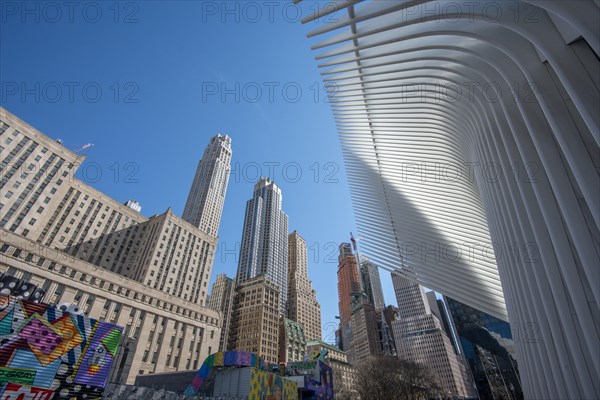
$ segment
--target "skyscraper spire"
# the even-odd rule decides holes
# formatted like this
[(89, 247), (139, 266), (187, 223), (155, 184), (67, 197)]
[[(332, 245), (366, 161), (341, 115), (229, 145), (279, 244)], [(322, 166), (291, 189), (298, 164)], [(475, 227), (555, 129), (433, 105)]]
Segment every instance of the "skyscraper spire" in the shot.
[(212, 236), (217, 236), (229, 177), (232, 152), (231, 145), (231, 138), (227, 135), (218, 134), (212, 137), (199, 162), (196, 172), (185, 206), (182, 218), (186, 221)]

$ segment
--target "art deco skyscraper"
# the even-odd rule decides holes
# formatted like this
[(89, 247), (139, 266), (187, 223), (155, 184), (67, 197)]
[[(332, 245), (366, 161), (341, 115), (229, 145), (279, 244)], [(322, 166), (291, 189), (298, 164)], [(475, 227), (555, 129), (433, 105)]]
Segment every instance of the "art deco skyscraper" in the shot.
[(232, 152), (231, 145), (231, 138), (227, 135), (216, 134), (210, 141), (204, 152), (202, 159), (199, 161), (195, 176), (186, 202), (182, 218), (186, 221), (212, 236), (217, 236), (229, 177)]
[(254, 187), (253, 198), (247, 201), (243, 229), (237, 277), (237, 285), (263, 274), (278, 287), (279, 293), (280, 313), (287, 316), (288, 266), (288, 217), (282, 210), (282, 195), (281, 190), (270, 178), (261, 177), (259, 181)]
[(321, 340), (322, 335), (321, 328), (321, 318), (320, 305), (317, 300), (316, 296), (316, 292), (312, 287), (312, 283), (308, 278), (308, 270), (306, 241), (294, 230), (288, 237), (288, 318), (299, 323), (303, 324), (305, 336), (309, 340)]

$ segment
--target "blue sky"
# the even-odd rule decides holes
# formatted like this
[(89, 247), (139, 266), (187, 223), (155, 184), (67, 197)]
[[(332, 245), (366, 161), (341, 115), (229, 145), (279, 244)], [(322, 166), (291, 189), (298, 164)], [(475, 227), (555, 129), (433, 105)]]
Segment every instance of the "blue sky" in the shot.
[[(289, 216), (289, 231), (296, 230), (308, 241), (309, 273), (321, 304), (324, 339), (332, 342), (337, 313), (337, 245), (356, 230), (336, 129), (307, 34), (311, 27), (297, 22), (315, 3), (297, 7), (290, 3), (248, 2), (86, 2), (70, 9), (61, 2), (0, 2), (0, 40), (0, 104), (52, 138), (62, 138), (67, 147), (74, 150), (86, 143), (94, 143), (77, 177), (118, 200), (138, 199), (146, 216), (164, 212), (170, 205), (176, 214), (181, 215), (196, 165), (209, 138), (219, 132), (231, 135), (233, 142), (232, 172), (220, 229), (220, 241), (212, 277), (219, 273), (235, 275), (245, 204), (259, 175), (270, 175), (282, 189), (284, 210)], [(386, 302), (395, 303), (389, 273), (381, 271)]]

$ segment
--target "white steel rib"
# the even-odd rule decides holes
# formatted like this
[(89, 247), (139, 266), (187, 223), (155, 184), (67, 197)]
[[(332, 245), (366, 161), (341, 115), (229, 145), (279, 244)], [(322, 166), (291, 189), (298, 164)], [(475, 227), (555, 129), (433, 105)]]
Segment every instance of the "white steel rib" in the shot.
[(600, 398), (600, 311), (600, 233), (600, 130), (600, 9), (595, 1), (393, 1), (336, 1), (301, 20), (317, 27), (309, 33), (324, 82), (329, 85), (331, 102), (342, 145), (356, 218), (365, 253), (384, 269), (397, 270), (410, 279), (511, 323), (524, 390), (528, 399)]

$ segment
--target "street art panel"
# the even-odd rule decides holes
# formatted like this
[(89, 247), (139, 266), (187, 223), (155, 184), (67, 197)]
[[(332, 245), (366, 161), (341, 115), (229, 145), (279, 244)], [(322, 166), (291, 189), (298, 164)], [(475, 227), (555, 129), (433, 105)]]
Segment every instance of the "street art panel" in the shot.
[(214, 379), (215, 373), (219, 367), (252, 367), (252, 373), (250, 377), (250, 392), (247, 396), (248, 400), (298, 400), (297, 387), (297, 383), (284, 378), (274, 373), (270, 373), (271, 365), (263, 360), (263, 358), (253, 353), (241, 351), (227, 351), (225, 352), (220, 352), (209, 355), (206, 359), (184, 394), (188, 396), (197, 396), (202, 390), (205, 385)]
[(0, 294), (0, 400), (23, 400), (32, 399), (39, 400), (84, 398), (88, 400), (100, 399), (108, 378), (111, 367), (118, 351), (122, 336), (122, 328), (113, 324), (102, 322), (49, 305)]
[(318, 364), (318, 381), (307, 375), (305, 377), (305, 383), (304, 387), (313, 391), (314, 391), (314, 399), (319, 400), (333, 399), (333, 372), (331, 367), (325, 363), (321, 361), (317, 360)]
[(284, 400), (294, 400), (298, 398), (296, 383), (283, 378), (276, 374), (253, 368), (251, 377), (250, 388), (251, 388), (247, 399)]

